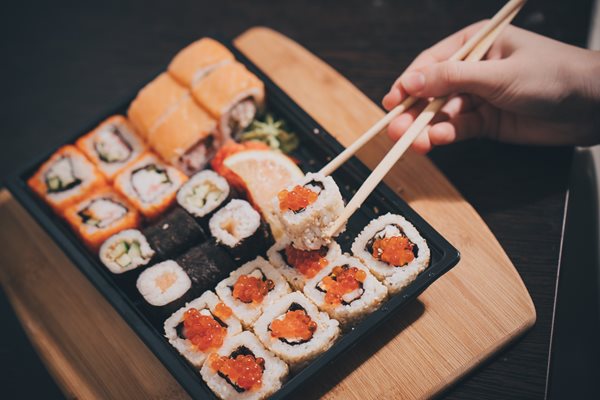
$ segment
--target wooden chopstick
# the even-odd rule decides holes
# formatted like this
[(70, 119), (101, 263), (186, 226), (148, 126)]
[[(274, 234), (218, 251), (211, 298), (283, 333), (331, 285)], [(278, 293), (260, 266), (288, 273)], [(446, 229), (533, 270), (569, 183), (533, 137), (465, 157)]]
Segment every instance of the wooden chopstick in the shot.
[[(340, 216), (336, 220), (327, 235), (333, 237), (360, 206), (419, 135), (428, 125), (437, 113), (447, 102), (448, 97), (440, 97), (432, 100), (415, 120), (403, 136), (399, 139), (369, 176), (346, 206)], [(472, 61), (480, 61), (499, 35), (518, 13), (524, 4), (525, 0), (510, 0), (473, 38), (479, 38), (475, 40), (468, 40), (462, 48), (450, 59)]]
[[(418, 98), (409, 95), (404, 101), (389, 112), (374, 124), (349, 146), (323, 167), (320, 171), (323, 175), (330, 175), (348, 160), (361, 148), (386, 127), (398, 116), (414, 105), (417, 102)], [(455, 53), (448, 59), (456, 61), (464, 59), (474, 48), (480, 41), (489, 35), (491, 31), (501, 25), (503, 30), (502, 21), (508, 20), (510, 22), (522, 7), (527, 0), (511, 0), (501, 9), (496, 14), (485, 26), (474, 35)]]

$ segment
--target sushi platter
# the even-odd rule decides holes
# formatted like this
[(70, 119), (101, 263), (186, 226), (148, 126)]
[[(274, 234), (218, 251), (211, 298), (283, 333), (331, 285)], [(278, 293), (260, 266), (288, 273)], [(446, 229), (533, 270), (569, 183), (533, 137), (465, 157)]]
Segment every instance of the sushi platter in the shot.
[(78, 254), (88, 259), (81, 269), (94, 268), (115, 286), (121, 298), (147, 322), (148, 334), (163, 334), (162, 359), (170, 368), (173, 356), (186, 359), (187, 374), (173, 373), (193, 396), (203, 398), (212, 392), (222, 399), (285, 397), (317, 370), (423, 290), (458, 261), (458, 252), (388, 189), (382, 186), (336, 239), (324, 238), (324, 232), (366, 175), (366, 169), (356, 160), (331, 177), (315, 171), (343, 149), (243, 56), (210, 38), (202, 38), (177, 54), (166, 71), (141, 89), (124, 113), (112, 115), (17, 178), (15, 194), (24, 202), (33, 201), (42, 208), (44, 222), (68, 230), (55, 239), (74, 241)]

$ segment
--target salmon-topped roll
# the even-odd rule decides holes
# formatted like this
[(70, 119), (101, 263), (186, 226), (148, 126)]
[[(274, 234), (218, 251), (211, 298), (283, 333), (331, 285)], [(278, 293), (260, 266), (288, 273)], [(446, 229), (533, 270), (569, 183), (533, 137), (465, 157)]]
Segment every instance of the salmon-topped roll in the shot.
[(221, 66), (234, 60), (234, 56), (227, 48), (217, 41), (210, 38), (202, 38), (187, 46), (176, 55), (168, 66), (168, 72), (181, 84), (188, 87), (191, 87), (216, 68)]
[(216, 151), (217, 144), (215, 140), (216, 122), (209, 114), (197, 105), (191, 96), (186, 96), (176, 109), (163, 119), (154, 132), (150, 133), (149, 142), (152, 147), (162, 158), (175, 166), (188, 175), (192, 175), (205, 167)]
[(137, 161), (121, 172), (115, 179), (114, 184), (116, 189), (122, 194), (147, 218), (151, 219), (157, 216), (170, 207), (174, 201), (176, 196), (176, 192), (187, 179), (185, 175), (175, 168), (165, 164), (152, 154), (146, 153)]
[(80, 202), (69, 207), (65, 212), (65, 217), (73, 229), (84, 242), (91, 250), (96, 252), (104, 241), (116, 233), (126, 229), (136, 228), (139, 223), (139, 215), (136, 209), (126, 200), (113, 189), (110, 186), (96, 190), (91, 196)]
[(73, 145), (66, 145), (57, 150), (38, 170), (28, 181), (30, 188), (50, 205), (55, 211), (59, 213), (70, 205), (80, 200), (95, 188), (105, 185), (105, 180), (102, 175), (86, 157)]
[(142, 138), (147, 139), (149, 135), (156, 127), (159, 123), (160, 119), (175, 109), (177, 105), (184, 97), (188, 92), (184, 87), (179, 84), (168, 73), (163, 73), (145, 86), (138, 94), (131, 104), (127, 113), (130, 120)]
[(111, 182), (116, 174), (129, 164), (137, 159), (146, 149), (145, 143), (137, 136), (133, 127), (126, 118), (120, 115), (115, 115), (108, 118), (93, 130), (76, 141), (76, 145), (97, 167), (104, 176)]
[(241, 64), (237, 62), (231, 62), (215, 70), (195, 85), (192, 89), (195, 99), (217, 119), (222, 139), (226, 140), (231, 136), (235, 136), (251, 123), (258, 109), (262, 108), (265, 94), (263, 82)]

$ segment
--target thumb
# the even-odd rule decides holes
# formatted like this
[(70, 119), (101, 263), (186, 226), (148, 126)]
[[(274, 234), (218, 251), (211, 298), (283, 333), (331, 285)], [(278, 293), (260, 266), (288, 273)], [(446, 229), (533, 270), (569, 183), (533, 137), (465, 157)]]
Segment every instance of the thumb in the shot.
[(491, 100), (506, 89), (510, 81), (507, 77), (506, 68), (502, 68), (500, 59), (476, 62), (466, 61), (447, 61), (429, 65), (407, 73), (401, 79), (401, 84), (405, 91), (411, 95), (418, 97), (438, 97), (458, 93), (474, 94), (487, 100)]

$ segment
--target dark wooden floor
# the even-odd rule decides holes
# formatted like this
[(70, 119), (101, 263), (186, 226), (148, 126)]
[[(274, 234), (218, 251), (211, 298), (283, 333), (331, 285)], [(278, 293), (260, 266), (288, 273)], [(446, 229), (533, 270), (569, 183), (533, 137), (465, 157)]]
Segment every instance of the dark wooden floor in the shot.
[[(393, 80), (421, 50), (463, 26), (491, 15), (501, 6), (504, 0), (337, 1), (240, 1), (236, 2), (191, 0), (187, 1), (143, 2), (108, 1), (32, 4), (28, 2), (4, 7), (0, 20), (0, 38), (2, 89), (0, 113), (0, 171), (3, 177), (22, 160), (53, 146), (130, 94), (168, 61), (177, 50), (200, 36), (213, 33), (232, 38), (252, 25), (268, 25), (295, 39), (336, 68), (378, 103)], [(538, 323), (526, 336), (448, 392), (445, 397), (453, 399), (543, 398), (562, 217), (571, 153), (569, 148), (531, 148), (503, 145), (481, 141), (461, 144), (435, 150), (430, 156), (484, 218), (516, 266), (532, 296), (538, 313)], [(585, 44), (592, 1), (531, 0), (515, 24), (579, 46)], [(32, 357), (4, 357), (15, 371), (27, 371), (36, 360)], [(15, 373), (9, 387), (26, 387), (26, 373)], [(36, 391), (47, 394), (43, 385), (37, 385), (20, 397), (33, 397)], [(1, 351), (21, 351), (17, 347)], [(11, 339), (2, 338), (3, 346)]]

